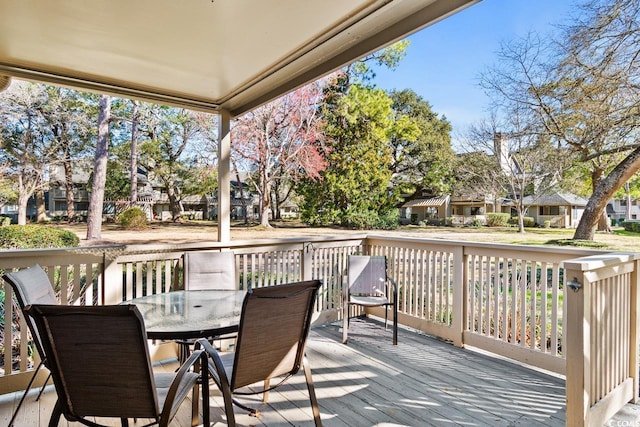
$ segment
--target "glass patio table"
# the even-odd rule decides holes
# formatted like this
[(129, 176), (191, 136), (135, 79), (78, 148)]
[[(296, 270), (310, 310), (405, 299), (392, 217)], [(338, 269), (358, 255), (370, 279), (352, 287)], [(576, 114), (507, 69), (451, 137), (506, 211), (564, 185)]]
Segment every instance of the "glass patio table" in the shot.
[(183, 290), (140, 297), (123, 302), (123, 304), (135, 304), (143, 317), (148, 339), (179, 340), (194, 339), (220, 335), (237, 332), (239, 324), (243, 300), (247, 291), (223, 290)]

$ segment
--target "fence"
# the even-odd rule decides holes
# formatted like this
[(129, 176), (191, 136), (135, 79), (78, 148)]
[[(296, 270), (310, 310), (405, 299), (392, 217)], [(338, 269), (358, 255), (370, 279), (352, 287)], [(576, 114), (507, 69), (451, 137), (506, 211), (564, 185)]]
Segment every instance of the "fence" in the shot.
[[(363, 253), (387, 256), (389, 273), (399, 286), (399, 323), (450, 341), (455, 345), (476, 347), (534, 366), (567, 375), (568, 419), (575, 420), (582, 413), (583, 426), (609, 415), (614, 409), (637, 396), (637, 339), (636, 320), (638, 269), (634, 255), (607, 254), (589, 250), (476, 243), (369, 235), (330, 238), (318, 237), (203, 244), (118, 246), (41, 251), (0, 251), (0, 268), (21, 268), (37, 263), (46, 267), (62, 301), (69, 303), (113, 304), (152, 293), (166, 292), (181, 287), (182, 255), (187, 250), (234, 250), (239, 289), (274, 285), (297, 280), (320, 279), (323, 284), (317, 299), (317, 323), (338, 320), (341, 315), (343, 278), (346, 273), (348, 254)], [(3, 348), (11, 348), (16, 339), (20, 344), (17, 364), (5, 357), (0, 377), (0, 393), (18, 390), (28, 382), (32, 368), (25, 323), (20, 321), (17, 330), (3, 336)], [(5, 284), (4, 319), (12, 319), (15, 315), (9, 287)], [(583, 284), (583, 293), (567, 292), (567, 284), (574, 279)], [(575, 262), (586, 255), (608, 262)], [(587, 404), (574, 399), (588, 395)], [(382, 316), (381, 310), (371, 309), (372, 314)], [(573, 358), (584, 359), (576, 365)]]

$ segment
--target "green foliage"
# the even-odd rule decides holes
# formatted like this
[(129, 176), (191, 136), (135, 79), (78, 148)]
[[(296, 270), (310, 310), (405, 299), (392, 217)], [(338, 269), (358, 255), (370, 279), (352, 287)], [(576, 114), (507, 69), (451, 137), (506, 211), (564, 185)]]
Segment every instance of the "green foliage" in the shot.
[(395, 207), (397, 200), (389, 190), (391, 182), (391, 154), (388, 142), (394, 128), (393, 112), (391, 108), (391, 100), (384, 91), (360, 85), (353, 85), (344, 93), (339, 80), (327, 94), (327, 101), (323, 110), (325, 121), (325, 133), (328, 139), (329, 148), (327, 157), (328, 165), (318, 180), (307, 179), (300, 184), (296, 191), (305, 198), (301, 208), (301, 219), (308, 224), (317, 225), (336, 224), (355, 228), (390, 227), (388, 212)]
[(11, 223), (11, 218), (6, 216), (0, 216), (0, 227), (4, 227), (10, 225)]
[[(529, 227), (527, 228), (535, 227), (536, 223), (534, 218), (525, 216), (523, 220), (524, 227)], [(508, 222), (510, 225), (514, 225), (517, 226), (518, 224), (518, 217), (511, 217)]]
[(137, 207), (133, 207), (128, 209), (124, 211), (119, 215), (116, 222), (126, 229), (142, 229), (147, 227), (148, 225), (147, 217), (145, 213), (141, 208)]
[(4, 249), (48, 248), (69, 247), (75, 247), (79, 245), (79, 238), (72, 232), (54, 227), (39, 225), (9, 225), (0, 228), (0, 247)]
[(370, 64), (372, 63), (378, 66), (386, 67), (392, 70), (397, 67), (406, 54), (406, 50), (410, 43), (407, 39), (395, 43), (381, 50), (371, 54), (359, 61), (354, 62), (349, 68), (349, 73), (355, 82), (366, 82), (372, 80), (375, 76), (375, 72), (371, 69)]
[(507, 225), (510, 218), (510, 213), (486, 213), (486, 225), (489, 227), (503, 227)]
[(640, 222), (634, 221), (624, 221), (619, 224), (619, 225), (623, 227), (625, 230), (629, 232), (640, 233)]
[(549, 220), (545, 220), (544, 223), (543, 227), (546, 228), (550, 228), (551, 226), (551, 221)]
[(453, 178), (455, 157), (450, 138), (451, 126), (444, 117), (440, 118), (431, 108), (430, 104), (410, 89), (400, 91), (393, 91), (389, 94), (393, 102), (392, 107), (395, 116), (394, 131), (391, 136), (392, 169), (394, 173), (394, 187), (403, 193), (410, 194), (418, 192), (432, 194), (445, 194), (450, 192)]

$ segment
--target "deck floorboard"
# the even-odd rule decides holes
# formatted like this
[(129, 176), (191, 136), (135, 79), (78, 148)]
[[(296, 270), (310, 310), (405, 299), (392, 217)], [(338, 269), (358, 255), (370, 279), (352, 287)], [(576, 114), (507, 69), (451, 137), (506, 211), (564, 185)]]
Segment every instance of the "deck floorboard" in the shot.
[[(348, 345), (341, 344), (342, 334), (340, 324), (323, 325), (312, 329), (307, 346), (307, 354), (310, 362), (324, 427), (387, 426), (565, 426), (565, 384), (562, 378), (540, 372), (497, 358), (459, 348), (432, 337), (401, 329), (397, 346), (391, 345), (391, 332), (381, 324), (372, 320), (352, 319), (349, 331)], [(240, 399), (260, 410), (260, 416), (255, 418), (236, 408), (236, 422), (242, 426), (314, 426), (303, 373), (300, 372), (285, 385), (269, 393), (269, 402), (264, 404), (260, 395)], [(14, 426), (40, 427), (48, 425), (49, 416), (56, 400), (56, 393), (52, 386), (48, 386), (41, 399), (36, 402), (37, 390), (30, 392)], [(7, 425), (21, 393), (0, 394), (0, 425)], [(213, 426), (226, 425), (220, 393), (212, 386), (211, 415)], [(191, 402), (182, 405), (171, 426), (191, 426)], [(156, 369), (174, 369), (176, 362), (161, 365)], [(118, 426), (120, 421), (99, 419), (109, 425)], [(64, 420), (59, 426), (77, 426)], [(135, 425), (144, 425), (139, 419)]]

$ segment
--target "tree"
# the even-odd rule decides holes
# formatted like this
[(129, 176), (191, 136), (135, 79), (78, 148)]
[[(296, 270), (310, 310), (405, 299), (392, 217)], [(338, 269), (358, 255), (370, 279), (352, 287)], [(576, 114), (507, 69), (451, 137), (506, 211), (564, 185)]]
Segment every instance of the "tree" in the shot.
[(196, 119), (198, 113), (183, 109), (149, 104), (143, 129), (147, 139), (139, 145), (140, 156), (139, 163), (150, 173), (150, 179), (158, 180), (163, 186), (169, 201), (169, 205), (173, 221), (178, 221), (181, 217), (182, 209), (181, 204), (183, 184), (189, 179), (189, 168), (186, 157), (188, 146), (198, 137), (201, 130)]
[[(389, 142), (392, 137), (403, 139), (407, 135), (394, 135), (394, 131), (401, 129), (405, 132), (418, 134), (418, 127), (404, 126), (394, 127), (394, 113), (391, 107), (392, 101), (383, 90), (359, 84), (351, 84), (346, 93), (342, 93), (344, 81), (339, 75), (332, 89), (327, 91), (323, 112), (328, 147), (326, 151), (328, 166), (322, 173), (319, 180), (306, 180), (299, 190), (305, 199), (302, 210), (302, 219), (311, 224), (337, 224), (359, 228), (397, 226), (397, 200), (390, 191), (392, 172), (392, 154)], [(396, 220), (392, 221), (394, 211)]]
[(111, 112), (111, 98), (107, 95), (100, 95), (99, 101), (97, 142), (95, 150), (93, 176), (87, 221), (87, 231), (86, 240), (101, 240), (102, 219), (104, 200), (105, 186), (107, 174), (107, 166), (109, 147), (109, 124)]
[[(410, 194), (409, 198), (416, 197), (424, 193), (436, 195), (449, 192), (452, 185), (455, 155), (451, 147), (451, 126), (443, 116), (439, 118), (432, 109), (430, 104), (410, 89), (398, 91), (392, 91), (389, 95), (393, 101), (392, 106), (395, 117), (395, 126), (397, 130), (393, 132), (391, 140), (393, 187), (404, 194)], [(416, 128), (420, 132), (406, 131), (402, 128)]]
[(18, 225), (26, 225), (27, 213), (27, 204), (30, 197), (45, 184), (41, 176), (55, 156), (56, 149), (48, 127), (46, 127), (41, 113), (43, 108), (48, 102), (47, 95), (43, 85), (23, 82), (16, 82), (2, 96), (2, 108), (0, 108), (0, 143), (2, 148), (1, 155), (6, 174), (10, 176), (14, 182), (17, 190), (18, 218)]
[(73, 90), (59, 87), (45, 86), (48, 102), (42, 109), (42, 115), (58, 150), (58, 158), (64, 169), (64, 182), (51, 182), (50, 185), (61, 184), (65, 189), (67, 219), (73, 222), (75, 214), (74, 200), (75, 186), (73, 179), (73, 169), (81, 166), (76, 160), (87, 152), (89, 146), (93, 140), (95, 132), (95, 127), (90, 120), (95, 117), (95, 108), (92, 102), (88, 102), (94, 96)]
[(533, 36), (503, 46), (499, 54), (501, 65), (484, 74), (482, 80), (485, 88), (500, 94), (506, 101), (518, 103), (534, 112), (551, 140), (565, 146), (578, 155), (581, 162), (589, 164), (593, 191), (573, 238), (592, 240), (599, 222), (603, 217), (607, 203), (613, 195), (640, 167), (640, 153), (638, 112), (640, 108), (640, 87), (637, 83), (640, 72), (640, 3), (634, 0), (586, 1), (580, 9), (581, 13), (554, 44), (546, 43)]
[[(276, 202), (275, 211), (279, 210), (278, 204), (284, 202), (289, 195), (291, 190), (302, 177), (315, 178), (326, 165), (321, 154), (322, 136), (317, 106), (321, 96), (321, 82), (314, 82), (236, 119), (232, 131), (232, 142), (234, 151), (255, 171), (256, 182), (254, 183), (260, 198), (261, 225), (270, 228), (269, 219), (273, 198)], [(280, 193), (283, 188), (286, 193)]]
[(138, 198), (137, 191), (137, 179), (138, 173), (137, 158), (138, 136), (139, 128), (138, 130), (140, 112), (139, 107), (139, 101), (133, 99), (132, 104), (133, 108), (132, 110), (131, 133), (130, 158), (130, 163), (129, 167), (130, 175), (130, 206), (135, 206)]

